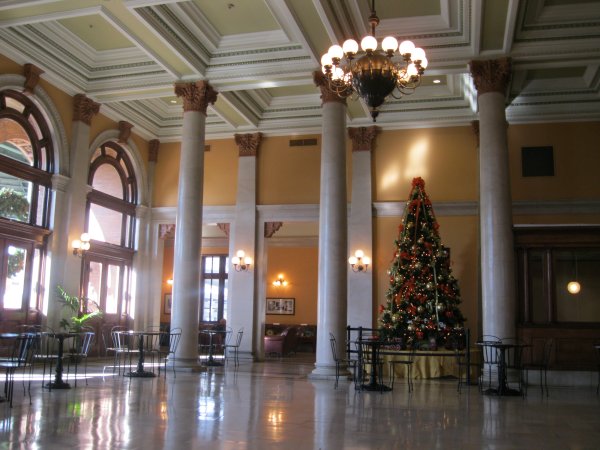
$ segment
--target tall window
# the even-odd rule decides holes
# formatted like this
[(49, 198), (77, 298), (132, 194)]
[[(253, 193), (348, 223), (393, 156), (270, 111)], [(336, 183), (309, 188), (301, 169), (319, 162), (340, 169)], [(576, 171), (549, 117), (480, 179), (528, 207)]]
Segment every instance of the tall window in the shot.
[(227, 319), (226, 315), (228, 292), (228, 256), (222, 255), (206, 255), (202, 257), (202, 274), (201, 311), (201, 321), (206, 322), (217, 322), (223, 319)]
[(50, 219), (51, 199), (51, 178), (53, 171), (53, 145), (50, 131), (41, 112), (29, 98), (21, 93), (10, 90), (0, 91), (0, 271), (0, 310), (7, 314), (9, 318), (22, 319), (27, 310), (41, 310), (44, 259)]
[(136, 177), (130, 160), (123, 148), (113, 142), (106, 142), (95, 151), (92, 157), (88, 181), (93, 190), (88, 194), (86, 221), (86, 229), (92, 241), (92, 245), (84, 261), (84, 294), (99, 305), (104, 312), (104, 321), (115, 324), (122, 322), (124, 318), (131, 314), (130, 277), (134, 251), (135, 210), (137, 201)]

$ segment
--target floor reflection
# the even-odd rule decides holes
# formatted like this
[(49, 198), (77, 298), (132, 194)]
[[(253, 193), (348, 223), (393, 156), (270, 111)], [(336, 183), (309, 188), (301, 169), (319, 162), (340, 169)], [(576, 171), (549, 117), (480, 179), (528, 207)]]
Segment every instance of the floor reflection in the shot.
[[(412, 395), (401, 385), (391, 393), (356, 392), (352, 384), (342, 382), (339, 389), (334, 389), (332, 381), (306, 379), (312, 365), (295, 365), (286, 360), (242, 365), (236, 372), (232, 368), (220, 368), (202, 373), (180, 373), (148, 379), (113, 376), (92, 376), (87, 387), (82, 382), (74, 389), (48, 392), (37, 377), (32, 383), (32, 406), (19, 380), (15, 385), (15, 404), (11, 410), (5, 403), (0, 404), (0, 448), (53, 449), (75, 448), (88, 449), (179, 449), (186, 448), (221, 449), (305, 449), (478, 448), (596, 448), (600, 435), (597, 419), (600, 412), (600, 399), (595, 394), (595, 388), (553, 388), (548, 399), (535, 394), (525, 398), (498, 398), (481, 395), (475, 386), (458, 394), (453, 380), (416, 381)], [(89, 374), (101, 374), (91, 364)]]

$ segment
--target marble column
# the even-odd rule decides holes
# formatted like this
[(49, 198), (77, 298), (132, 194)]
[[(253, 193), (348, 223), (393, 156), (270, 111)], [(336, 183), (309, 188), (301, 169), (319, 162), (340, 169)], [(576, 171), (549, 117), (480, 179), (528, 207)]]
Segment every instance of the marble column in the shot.
[[(362, 250), (365, 256), (372, 259), (373, 255), (372, 179), (371, 159), (374, 142), (379, 129), (375, 126), (369, 127), (349, 128), (348, 133), (352, 143), (352, 170), (351, 201), (348, 228), (348, 255), (354, 255), (356, 250)], [(370, 265), (367, 271), (353, 272), (351, 265), (347, 263), (348, 277), (348, 302), (347, 323), (354, 327), (362, 326), (370, 329), (373, 324), (373, 269)]]
[(229, 269), (229, 291), (227, 324), (234, 332), (233, 339), (237, 331), (243, 328), (244, 334), (240, 344), (239, 355), (241, 359), (252, 359), (253, 347), (252, 349), (255, 312), (255, 269), (257, 262), (255, 258), (256, 246), (256, 159), (262, 136), (260, 132), (252, 134), (235, 134), (234, 138), (239, 150), (236, 204), (235, 211), (235, 218), (230, 228), (230, 255), (234, 256), (238, 250), (243, 250), (246, 257), (251, 257), (253, 261), (248, 270), (237, 272), (232, 265)]
[(517, 323), (516, 298), (515, 261), (514, 252), (507, 130), (505, 111), (505, 94), (511, 70), (509, 58), (502, 59), (470, 62), (470, 69), (478, 94), (479, 122), (479, 160), (480, 201), (479, 205), (480, 221), (482, 294), (482, 333), (499, 337), (515, 337)]
[[(153, 264), (152, 241), (152, 217), (153, 191), (155, 179), (155, 173), (160, 143), (159, 139), (153, 139), (148, 142), (147, 189), (147, 207), (139, 208), (140, 212), (140, 222), (139, 232), (138, 253), (140, 257), (141, 274), (138, 292), (140, 297), (147, 300), (143, 302), (138, 302), (137, 306), (140, 307), (140, 321), (143, 325), (144, 329), (150, 326), (160, 326), (160, 309), (161, 305), (160, 284), (158, 284), (158, 290), (154, 289), (155, 285), (155, 281), (151, 276)], [(141, 221), (141, 214), (145, 217)]]
[[(87, 196), (91, 189), (88, 183), (90, 156), (89, 148), (90, 144), (90, 128), (93, 117), (99, 113), (100, 105), (82, 94), (76, 94), (73, 99), (73, 117), (69, 167), (70, 180), (66, 192), (68, 205), (66, 209), (68, 236), (65, 262), (63, 267), (64, 277), (62, 285), (67, 292), (79, 294), (81, 288), (82, 260), (70, 252), (70, 246), (72, 241), (79, 238), (85, 230), (85, 216)], [(55, 286), (51, 286), (52, 291), (49, 297), (49, 309), (63, 309), (54, 303), (55, 294), (54, 290)]]
[(315, 368), (309, 377), (315, 378), (335, 376), (335, 366), (328, 337), (331, 332), (342, 347), (346, 336), (345, 330), (347, 318), (347, 223), (346, 158), (346, 99), (338, 96), (328, 88), (326, 79), (321, 72), (314, 72), (314, 82), (321, 89), (322, 109), (322, 130), (319, 225), (318, 291), (317, 343)]
[(191, 83), (176, 83), (175, 94), (183, 99), (184, 110), (181, 148), (175, 240), (174, 263), (174, 277), (171, 320), (171, 328), (182, 328), (181, 338), (176, 354), (171, 360), (179, 368), (200, 369), (198, 358), (198, 341), (202, 228), (204, 157), (206, 114), (208, 105), (216, 101), (217, 93), (205, 80)]

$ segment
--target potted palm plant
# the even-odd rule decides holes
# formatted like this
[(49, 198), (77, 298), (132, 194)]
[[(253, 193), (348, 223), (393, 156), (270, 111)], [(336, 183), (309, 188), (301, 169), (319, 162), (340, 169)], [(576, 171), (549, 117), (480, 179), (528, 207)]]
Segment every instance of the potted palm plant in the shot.
[(61, 285), (57, 286), (58, 300), (62, 305), (63, 309), (67, 309), (71, 314), (71, 318), (62, 318), (60, 322), (60, 326), (64, 331), (81, 332), (83, 327), (90, 322), (93, 318), (101, 317), (103, 313), (98, 304), (94, 301), (92, 301), (85, 297), (80, 297), (67, 293)]

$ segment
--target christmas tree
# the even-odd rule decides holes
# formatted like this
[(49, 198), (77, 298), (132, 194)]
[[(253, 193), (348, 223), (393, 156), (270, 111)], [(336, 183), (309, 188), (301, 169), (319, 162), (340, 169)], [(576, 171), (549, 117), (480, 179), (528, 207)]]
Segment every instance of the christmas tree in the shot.
[(460, 298), (458, 283), (451, 272), (449, 251), (442, 245), (438, 230), (439, 226), (435, 218), (431, 203), (424, 189), (425, 183), (420, 177), (412, 180), (412, 188), (395, 245), (393, 259), (389, 272), (390, 286), (386, 296), (387, 304), (380, 306), (380, 323), (383, 335), (390, 340), (394, 340), (410, 346), (426, 339), (433, 345), (449, 345), (463, 335), (463, 325), (465, 320), (459, 308)]

